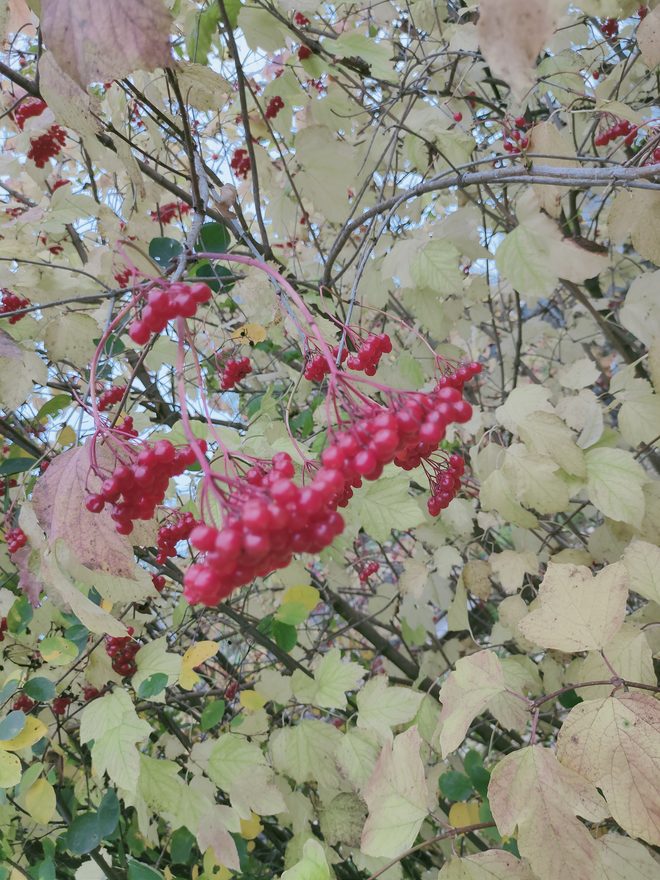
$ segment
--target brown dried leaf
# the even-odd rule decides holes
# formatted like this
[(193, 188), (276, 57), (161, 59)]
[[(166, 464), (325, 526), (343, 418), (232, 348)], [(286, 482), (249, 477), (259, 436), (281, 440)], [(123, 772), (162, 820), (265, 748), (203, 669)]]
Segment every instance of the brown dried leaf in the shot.
[(83, 3), (78, 0), (43, 0), (41, 22), (45, 42), (61, 68), (74, 80), (84, 87), (93, 82), (102, 82), (123, 77), (137, 69), (150, 70), (169, 65), (171, 58), (169, 43), (172, 17), (161, 0), (141, 0), (137, 3), (132, 0), (87, 0)]
[(500, 77), (509, 84), (515, 98), (520, 99), (535, 82), (534, 67), (537, 57), (553, 33), (556, 15), (553, 3), (548, 0), (481, 0), (479, 20), (477, 26), (481, 50), (494, 76)]
[[(90, 569), (133, 579), (135, 575), (134, 555), (130, 539), (118, 534), (108, 511), (104, 510), (99, 514), (91, 514), (85, 507), (85, 500), (88, 494), (98, 491), (100, 480), (90, 470), (90, 445), (86, 444), (62, 453), (53, 460), (48, 469), (37, 480), (33, 494), (33, 504), (39, 523), (52, 546), (59, 537), (71, 548), (80, 563)], [(114, 464), (111, 452), (99, 444), (97, 448), (97, 457), (101, 466)]]

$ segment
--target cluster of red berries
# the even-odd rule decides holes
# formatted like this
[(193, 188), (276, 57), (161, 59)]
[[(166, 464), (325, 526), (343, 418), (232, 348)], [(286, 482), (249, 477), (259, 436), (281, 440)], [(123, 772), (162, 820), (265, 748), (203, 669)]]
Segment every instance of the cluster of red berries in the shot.
[(134, 422), (132, 416), (127, 416), (123, 421), (116, 426), (115, 432), (127, 437), (138, 437), (138, 431), (134, 427)]
[(26, 158), (32, 159), (38, 168), (43, 168), (51, 158), (55, 158), (61, 151), (66, 142), (66, 132), (58, 125), (52, 125), (42, 134), (30, 140), (30, 147)]
[[(14, 312), (27, 307), (30, 305), (30, 300), (19, 296), (7, 289), (2, 289), (2, 296), (0, 300), (0, 315), (10, 312)], [(8, 320), (11, 325), (15, 324), (23, 318), (26, 314), (12, 315)]]
[(599, 23), (600, 29), (604, 36), (611, 39), (618, 35), (619, 23), (616, 18), (606, 18)]
[(178, 317), (190, 318), (195, 315), (198, 305), (208, 302), (214, 296), (211, 288), (203, 282), (188, 284), (181, 282), (175, 282), (166, 287), (160, 286), (153, 289), (148, 293), (147, 304), (143, 307), (140, 318), (133, 320), (128, 330), (130, 338), (138, 345), (146, 344), (153, 334), (161, 333), (169, 321)]
[(150, 212), (150, 218), (156, 222), (160, 221), (164, 226), (170, 223), (176, 218), (181, 218), (181, 215), (189, 213), (192, 208), (187, 203), (181, 202), (173, 202), (160, 205), (155, 210)]
[[(321, 382), (326, 375), (330, 373), (330, 365), (325, 355), (317, 350), (308, 352), (305, 363), (304, 376), (308, 381)], [(342, 349), (341, 364), (346, 361), (349, 354), (345, 344)], [(338, 354), (338, 346), (330, 348), (334, 360), (336, 361)]]
[(297, 55), (299, 60), (304, 61), (312, 55), (312, 50), (306, 46), (302, 45), (298, 48)]
[(265, 111), (265, 117), (268, 119), (274, 119), (285, 106), (283, 99), (279, 96), (275, 96), (269, 100), (269, 101)]
[(525, 134), (527, 127), (527, 122), (523, 116), (519, 116), (514, 119), (514, 126), (504, 124), (505, 134), (505, 138), (503, 142), (503, 147), (505, 151), (511, 154), (516, 155), (529, 146), (529, 139)]
[(134, 659), (141, 647), (140, 643), (131, 638), (134, 631), (132, 627), (128, 627), (127, 630), (129, 635), (125, 637), (106, 637), (106, 652), (112, 661), (112, 667), (115, 672), (122, 676), (132, 676), (137, 670), (137, 665)]
[[(134, 520), (148, 520), (153, 517), (157, 506), (162, 503), (171, 478), (180, 475), (188, 467), (196, 462), (195, 451), (189, 446), (183, 446), (177, 450), (169, 440), (163, 439), (143, 449), (131, 463), (119, 462), (110, 477), (103, 481), (99, 493), (90, 495), (86, 501), (86, 509), (93, 513), (100, 513), (107, 503), (112, 505), (111, 517), (115, 523), (117, 532), (123, 535), (132, 534)], [(199, 446), (206, 452), (206, 442), (200, 439)]]
[(8, 548), (10, 554), (14, 554), (21, 549), (27, 544), (27, 536), (20, 527), (15, 527), (7, 531), (6, 536), (6, 540)]
[(4, 641), (4, 634), (7, 630), (8, 626), (7, 618), (3, 617), (0, 621), (0, 642)]
[(154, 587), (158, 593), (162, 592), (166, 585), (166, 581), (165, 576), (153, 574), (152, 577), (152, 582)]
[(83, 698), (85, 702), (89, 702), (101, 696), (101, 691), (97, 688), (93, 686), (83, 686)]
[(362, 567), (359, 572), (359, 579), (360, 583), (367, 583), (370, 576), (378, 572), (380, 566), (378, 562), (372, 561)]
[(22, 711), (25, 713), (29, 712), (35, 707), (36, 703), (30, 697), (23, 693), (21, 693), (16, 699), (13, 704), (13, 709), (16, 710)]
[(64, 715), (68, 707), (72, 701), (71, 697), (64, 695), (62, 695), (55, 698), (52, 702), (51, 706), (52, 710), (55, 715)]
[(121, 401), (126, 390), (126, 386), (112, 386), (106, 390), (99, 396), (98, 407), (99, 411), (105, 411), (115, 404)]
[(226, 361), (221, 376), (221, 387), (223, 391), (231, 389), (239, 382), (252, 372), (252, 366), (249, 357), (244, 357), (239, 359), (230, 359)]
[(299, 27), (304, 27), (309, 25), (310, 21), (304, 14), (300, 12), (296, 12), (293, 17), (294, 23)]
[(465, 462), (459, 454), (452, 454), (438, 466), (431, 462), (434, 473), (430, 476), (431, 496), (426, 504), (430, 516), (438, 516), (440, 512), (448, 506), (456, 495), (461, 485), (461, 479), (465, 469)]
[(461, 391), (466, 383), (482, 372), (482, 365), (477, 362), (470, 362), (461, 365), (457, 368), (440, 377), (437, 383), (437, 388), (453, 387)]
[(347, 366), (351, 369), (358, 371), (362, 371), (368, 376), (372, 376), (376, 373), (380, 359), (383, 354), (392, 352), (392, 344), (389, 335), (385, 333), (379, 334), (370, 334), (365, 340), (360, 342), (356, 352), (348, 357)]
[(635, 125), (624, 119), (618, 119), (616, 123), (600, 133), (594, 140), (596, 146), (607, 146), (611, 141), (621, 137), (625, 138), (624, 142), (627, 146), (631, 146), (637, 136), (638, 126)]
[(43, 100), (35, 98), (26, 98), (13, 112), (14, 121), (21, 132), (27, 119), (41, 115), (48, 106)]
[(344, 530), (344, 520), (336, 511), (337, 501), (344, 487), (344, 476), (337, 470), (325, 467), (317, 471), (310, 485), (301, 489), (292, 480), (295, 470), (290, 456), (284, 452), (275, 454), (269, 464), (252, 467), (235, 487), (231, 500), (231, 509), (221, 529), (200, 523), (190, 535), (191, 544), (205, 555), (187, 570), (184, 580), (184, 595), (191, 604), (215, 605), (236, 588), (272, 571), (289, 565), (295, 552), (317, 553), (326, 547)]
[(230, 161), (230, 166), (238, 178), (241, 177), (247, 180), (247, 176), (251, 169), (251, 162), (247, 150), (238, 147), (234, 152)]
[[(157, 539), (158, 553), (156, 559), (157, 563), (162, 565), (170, 558), (177, 556), (176, 544), (180, 542), (188, 539), (197, 522), (191, 512), (186, 512), (177, 516), (175, 520), (159, 528)], [(165, 582), (163, 578), (163, 587)]]

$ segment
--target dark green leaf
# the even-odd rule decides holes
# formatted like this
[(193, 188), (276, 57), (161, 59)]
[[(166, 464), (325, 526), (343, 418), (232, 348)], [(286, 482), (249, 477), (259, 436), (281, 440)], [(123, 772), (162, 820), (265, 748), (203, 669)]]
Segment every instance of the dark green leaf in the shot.
[(200, 724), (203, 731), (208, 731), (219, 723), (223, 716), (225, 711), (226, 705), (224, 700), (213, 700), (206, 705), (201, 715)]
[(212, 264), (206, 260), (192, 266), (189, 271), (189, 276), (204, 280), (211, 288), (215, 292), (229, 292), (235, 284), (235, 279), (233, 273), (228, 268), (216, 264)]
[(36, 677), (31, 679), (24, 685), (23, 690), (29, 697), (39, 702), (46, 702), (52, 699), (56, 695), (55, 687), (52, 681), (44, 677)]
[(236, 28), (239, 13), (242, 5), (241, 0), (225, 0), (224, 7), (231, 27)]
[(297, 634), (296, 627), (274, 620), (272, 626), (272, 635), (279, 648), (287, 652), (291, 651), (297, 643)]
[(80, 652), (85, 648), (89, 634), (89, 630), (81, 624), (74, 624), (66, 629), (64, 632), (64, 637), (69, 640), (75, 643)]
[(213, 37), (217, 30), (217, 26), (220, 16), (220, 9), (216, 3), (212, 3), (198, 16), (196, 24), (192, 28), (186, 38), (186, 46), (190, 60), (195, 63), (206, 64)]
[(516, 838), (508, 838), (506, 842), (502, 844), (502, 848), (507, 851), (514, 855), (516, 858), (520, 859), (521, 857), (518, 847)]
[(66, 844), (68, 849), (73, 853), (79, 855), (85, 854), (93, 850), (100, 845), (102, 838), (99, 826), (98, 817), (96, 811), (91, 811), (77, 816), (70, 825), (66, 836)]
[(72, 404), (72, 400), (69, 394), (60, 394), (55, 396), (45, 403), (43, 405), (39, 410), (36, 417), (36, 421), (41, 421), (42, 418), (54, 415), (64, 410)]
[(468, 800), (474, 793), (473, 785), (468, 777), (461, 773), (456, 771), (449, 771), (439, 776), (439, 786), (440, 790), (445, 797), (452, 802)]
[(5, 718), (0, 721), (0, 740), (7, 740), (12, 739), (17, 736), (24, 728), (26, 720), (25, 714), (19, 710), (15, 710), (10, 712)]
[(118, 798), (114, 789), (108, 789), (102, 799), (97, 812), (99, 830), (102, 837), (107, 839), (115, 830), (119, 821), (120, 811)]
[[(494, 822), (488, 799), (486, 797), (479, 807), (479, 822)], [(485, 829), (479, 833), (492, 841), (498, 842), (502, 839), (496, 827)]]
[(170, 851), (171, 861), (178, 864), (188, 864), (190, 860), (195, 839), (187, 828), (181, 827), (174, 832), (171, 839)]
[(131, 860), (128, 866), (128, 880), (162, 880), (163, 876), (159, 871), (147, 865)]
[(20, 457), (6, 459), (0, 466), (0, 475), (5, 476), (9, 476), (28, 471), (35, 467), (36, 461), (34, 458)]
[(168, 682), (168, 676), (164, 673), (154, 673), (142, 682), (139, 687), (137, 694), (139, 698), (147, 699), (158, 694), (164, 690)]
[(55, 864), (52, 858), (46, 858), (28, 869), (28, 872), (32, 880), (56, 880)]
[(481, 755), (476, 750), (470, 750), (466, 755), (464, 759), (464, 768), (475, 789), (482, 797), (486, 797), (490, 776), (490, 772), (484, 767)]
[(558, 696), (558, 700), (563, 707), (569, 709), (582, 702), (582, 698), (578, 695), (574, 689), (572, 689)]
[(262, 633), (270, 636), (272, 632), (272, 626), (274, 617), (271, 613), (260, 620), (257, 624), (257, 629)]
[(182, 253), (182, 247), (181, 243), (171, 238), (165, 237), (157, 237), (152, 239), (149, 245), (149, 256), (163, 269), (167, 268), (172, 260), (176, 259)]
[(14, 680), (9, 680), (0, 690), (0, 706), (15, 693), (18, 688), (18, 683)]
[(216, 222), (211, 222), (203, 225), (200, 231), (199, 237), (194, 249), (198, 252), (205, 251), (215, 253), (221, 253), (226, 252), (230, 245), (231, 241), (229, 233), (227, 229), (223, 224)]

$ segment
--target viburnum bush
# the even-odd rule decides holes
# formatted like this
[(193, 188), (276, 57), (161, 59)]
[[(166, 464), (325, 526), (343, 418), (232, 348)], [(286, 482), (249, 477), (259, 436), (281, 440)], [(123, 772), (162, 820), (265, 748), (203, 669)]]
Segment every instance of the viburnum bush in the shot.
[(213, 880), (484, 880), (651, 880), (660, 844), (660, 713), (656, 670), (660, 646), (660, 117), (657, 110), (660, 6), (622, 0), (493, 0), (339, 5), (150, 0), (133, 3), (11, 0), (0, 6), (3, 150), (0, 222), (0, 880)]

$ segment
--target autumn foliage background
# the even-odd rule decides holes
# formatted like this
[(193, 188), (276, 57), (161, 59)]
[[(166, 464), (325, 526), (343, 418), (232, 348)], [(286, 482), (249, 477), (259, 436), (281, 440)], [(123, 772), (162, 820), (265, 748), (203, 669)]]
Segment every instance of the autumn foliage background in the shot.
[[(660, 5), (622, 0), (428, 0), (319, 4), (314, 0), (1, 0), (0, 373), (0, 880), (146, 880), (184, 878), (315, 880), (651, 880), (657, 876), (660, 841), (660, 718), (656, 669), (660, 640), (660, 119), (657, 102), (660, 55)], [(349, 468), (331, 446), (357, 434), (363, 484), (348, 491), (335, 472), (323, 487), (327, 518), (305, 533), (307, 511), (280, 532), (282, 568), (263, 562), (263, 538), (251, 536), (255, 566), (224, 580), (198, 573), (211, 565), (217, 527), (229, 554), (227, 533), (246, 498), (261, 497), (274, 461), (303, 491), (310, 511), (324, 471)], [(427, 451), (389, 454), (404, 421), (425, 406), (447, 415)], [(156, 457), (163, 493), (138, 513), (120, 515), (106, 481), (125, 458), (131, 465), (124, 497), (154, 483)], [(179, 310), (154, 316), (156, 289)], [(377, 468), (367, 454), (372, 440), (385, 452)], [(250, 509), (259, 528), (276, 514)]]

